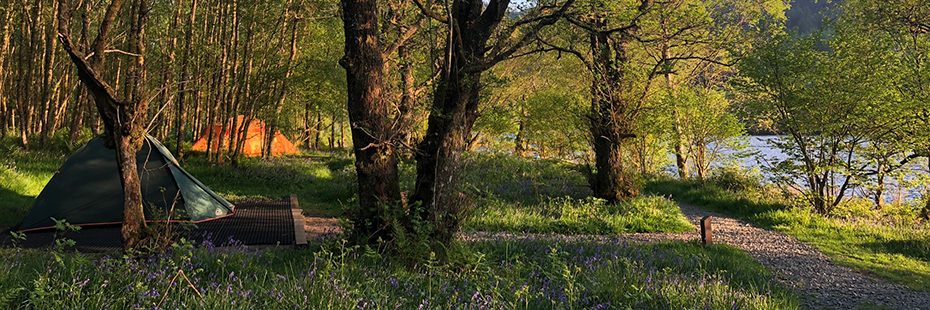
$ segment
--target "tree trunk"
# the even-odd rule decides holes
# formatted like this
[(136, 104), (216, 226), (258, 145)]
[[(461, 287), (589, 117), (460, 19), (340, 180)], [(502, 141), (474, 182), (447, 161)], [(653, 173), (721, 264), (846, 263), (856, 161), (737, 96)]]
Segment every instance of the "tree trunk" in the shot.
[(341, 149), (345, 149), (345, 123), (340, 121), (339, 126), (339, 137), (340, 135), (339, 142), (339, 148)]
[[(249, 23), (242, 59), (245, 59), (244, 69), (240, 77), (234, 101), (236, 102), (237, 110), (241, 108), (239, 106), (243, 96), (250, 99), (251, 85), (252, 81), (251, 78), (253, 66), (253, 48), (255, 21), (253, 18)], [(243, 119), (243, 123), (239, 125), (238, 137), (235, 141), (235, 148), (232, 153), (232, 166), (238, 166), (241, 152), (248, 134), (248, 132), (254, 113), (254, 106), (247, 103), (246, 106), (248, 110), (247, 114)], [(254, 17), (257, 7), (253, 7), (252, 14)]]
[(336, 131), (336, 114), (334, 111), (331, 116), (330, 132), (329, 143), (329, 149), (331, 150), (335, 150), (336, 148), (336, 139), (335, 135)]
[(637, 182), (637, 169), (633, 163), (632, 154), (626, 154), (634, 150), (634, 136), (629, 128), (618, 126), (611, 117), (610, 110), (617, 104), (612, 104), (609, 99), (596, 99), (596, 110), (591, 119), (592, 141), (595, 158), (595, 170), (589, 181), (595, 197), (607, 200), (610, 203), (615, 203), (639, 194), (639, 186)]
[(322, 129), (323, 124), (322, 113), (323, 112), (318, 110), (316, 114), (315, 133), (314, 144), (314, 149), (315, 149), (319, 150), (321, 146), (320, 142), (321, 142)]
[(136, 57), (129, 77), (128, 102), (118, 101), (113, 90), (96, 72), (94, 66), (101, 67), (110, 31), (123, 3), (121, 0), (112, 0), (108, 6), (100, 25), (93, 49), (95, 53), (88, 64), (83, 53), (74, 49), (69, 36), (71, 13), (65, 0), (59, 0), (60, 10), (58, 17), (60, 38), (63, 47), (76, 67), (81, 80), (93, 96), (99, 113), (104, 122), (110, 146), (116, 149), (116, 155), (120, 177), (124, 195), (124, 217), (121, 230), (124, 248), (130, 250), (139, 248), (145, 238), (145, 221), (139, 174), (135, 155), (141, 147), (145, 136), (145, 115), (148, 103), (141, 92), (145, 80), (144, 57), (144, 28), (147, 12), (146, 1), (139, 1), (133, 5), (130, 16), (132, 20), (129, 35), (130, 51), (141, 56)]
[(311, 114), (312, 114), (311, 109), (311, 104), (309, 100), (304, 102), (303, 125), (303, 131), (301, 140), (307, 149), (311, 149), (312, 147), (311, 139), (312, 139)]
[(413, 200), (419, 207), (418, 217), (432, 224), (434, 241), (444, 243), (451, 241), (458, 229), (466, 206), (459, 192), (458, 179), (461, 168), (461, 154), (465, 149), (475, 120), (478, 116), (479, 92), (482, 72), (489, 67), (479, 65), (485, 56), (489, 39), (506, 13), (510, 0), (491, 1), (486, 8), (482, 0), (458, 0), (453, 2), (450, 13), (450, 35), (446, 43), (444, 59), (433, 100), (426, 133), (418, 147), (416, 156), (417, 166), (417, 175)]
[(131, 80), (130, 89), (125, 90), (129, 93), (130, 105), (122, 108), (128, 111), (122, 113), (126, 118), (117, 120), (123, 129), (117, 136), (118, 153), (125, 197), (124, 212), (124, 221), (121, 231), (124, 241), (124, 249), (137, 249), (145, 239), (145, 220), (140, 181), (135, 158), (143, 143), (146, 136), (146, 116), (148, 109), (148, 101), (143, 93), (146, 79), (144, 38), (145, 34), (145, 25), (149, 9), (147, 5), (147, 0), (137, 0), (130, 15), (132, 19), (129, 40), (131, 51), (139, 56), (134, 57), (135, 63), (131, 64), (127, 80)]
[[(410, 56), (410, 47), (405, 44), (401, 44), (397, 49), (399, 65), (399, 71), (401, 75), (401, 95), (398, 107), (398, 116), (397, 141), (403, 146), (408, 145), (412, 145), (411, 133), (414, 129), (415, 123), (415, 118), (414, 118), (416, 99), (415, 79), (413, 61)], [(407, 30), (405, 27), (397, 27), (398, 31), (398, 36), (402, 36)], [(412, 154), (410, 151), (402, 153), (407, 154)]]
[(710, 164), (707, 158), (707, 150), (706, 143), (700, 139), (696, 144), (696, 149), (695, 154), (693, 154), (696, 173), (699, 180), (704, 181), (710, 171)]
[(886, 185), (885, 184), (886, 175), (885, 168), (885, 161), (880, 161), (882, 162), (877, 163), (876, 186), (875, 191), (873, 194), (873, 201), (876, 208), (880, 209), (884, 204), (884, 193)]
[(188, 92), (187, 86), (190, 81), (189, 71), (191, 54), (192, 50), (191, 44), (193, 33), (193, 27), (195, 22), (198, 0), (191, 0), (191, 4), (190, 11), (186, 25), (185, 24), (184, 54), (177, 85), (178, 92), (175, 107), (176, 112), (175, 117), (175, 155), (178, 160), (182, 160), (184, 156), (184, 151), (183, 144), (185, 140), (185, 121), (187, 118), (187, 108), (185, 104), (185, 97)]
[(235, 148), (237, 144), (238, 129), (239, 127), (238, 120), (239, 111), (238, 94), (241, 87), (241, 83), (233, 83), (233, 81), (239, 78), (239, 59), (240, 55), (239, 50), (240, 33), (239, 0), (232, 0), (233, 13), (232, 42), (232, 55), (228, 64), (230, 79), (226, 80), (230, 86), (226, 94), (226, 98), (228, 107), (228, 116), (230, 119), (229, 135), (227, 143), (227, 153), (230, 158), (235, 152)]
[[(158, 139), (163, 140), (167, 138), (167, 133), (168, 129), (171, 125), (172, 117), (166, 112), (171, 110), (178, 115), (177, 106), (174, 101), (174, 95), (171, 94), (170, 87), (172, 84), (179, 85), (179, 79), (175, 72), (177, 65), (176, 56), (178, 37), (178, 28), (180, 23), (182, 8), (181, 0), (173, 1), (174, 8), (169, 31), (169, 38), (168, 50), (163, 60), (165, 69), (162, 74), (162, 85), (158, 95), (164, 102), (166, 109), (164, 114), (157, 111), (152, 111), (157, 115), (156, 128)], [(170, 110), (166, 108), (172, 106)]]
[(524, 101), (520, 107), (520, 114), (518, 120), (518, 130), (515, 137), (515, 145), (514, 154), (519, 157), (525, 157), (527, 152), (526, 142), (525, 141), (526, 119), (526, 114), (524, 106), (526, 103)]
[(79, 86), (78, 92), (74, 106), (74, 110), (71, 121), (69, 125), (69, 141), (77, 141), (80, 135), (81, 129), (83, 127), (85, 114), (87, 97), (86, 90), (82, 87)]
[[(42, 79), (42, 102), (43, 106), (42, 119), (43, 124), (41, 129), (40, 140), (43, 144), (47, 139), (53, 129), (55, 113), (54, 114), (55, 105), (52, 104), (54, 94), (53, 79), (55, 61), (56, 37), (54, 30), (56, 27), (54, 18), (46, 30), (44, 61)], [(57, 15), (57, 11), (59, 8), (58, 2), (53, 2), (52, 7), (53, 16)]]
[[(32, 132), (33, 122), (33, 116), (35, 105), (35, 89), (42, 89), (35, 84), (35, 63), (42, 61), (35, 58), (35, 55), (42, 55), (41, 51), (38, 45), (39, 37), (38, 38), (41, 19), (41, 7), (44, 1), (38, 1), (32, 5), (32, 12), (23, 16), (22, 21), (24, 30), (28, 30), (28, 44), (20, 47), (21, 59), (25, 64), (25, 79), (21, 81), (23, 95), (19, 109), (21, 114), (20, 121), (20, 138), (23, 148), (29, 149), (29, 139)], [(23, 12), (29, 12), (24, 9)]]
[[(921, 212), (921, 217), (926, 220), (930, 220), (930, 189), (928, 189), (927, 192), (925, 199), (925, 203), (923, 208)], [(930, 157), (928, 157), (927, 160), (928, 169), (930, 169)], [(930, 152), (927, 153), (930, 154)]]
[(679, 177), (681, 180), (685, 180), (689, 178), (690, 174), (688, 163), (688, 156), (685, 145), (686, 145), (687, 141), (681, 126), (681, 116), (676, 106), (673, 111), (673, 128), (675, 137), (674, 138), (674, 150), (676, 161), (676, 165)]
[[(687, 180), (690, 176), (688, 161), (689, 155), (686, 148), (687, 142), (687, 138), (683, 132), (681, 114), (678, 107), (680, 103), (673, 101), (672, 114), (674, 141), (674, 153), (676, 160), (676, 165), (680, 180)], [(667, 94), (671, 97), (675, 89), (671, 79), (671, 72), (674, 68), (666, 67), (664, 74)], [(669, 59), (669, 42), (666, 40), (662, 40), (662, 59)], [(669, 38), (667, 21), (664, 17), (661, 22), (662, 34), (663, 38)]]
[(357, 240), (369, 243), (379, 240), (390, 240), (393, 232), (391, 228), (391, 216), (402, 215), (399, 207), (400, 193), (397, 163), (391, 137), (390, 107), (382, 97), (383, 85), (383, 58), (379, 40), (379, 17), (377, 0), (342, 0), (343, 16), (345, 36), (345, 55), (341, 64), (345, 67), (347, 76), (348, 112), (352, 130), (353, 148), (358, 185), (359, 208), (352, 213), (353, 231)]
[(421, 219), (432, 223), (436, 240), (440, 242), (449, 241), (457, 230), (466, 207), (457, 188), (461, 167), (461, 153), (466, 149), (470, 126), (468, 124), (467, 107), (477, 105), (478, 76), (464, 73), (452, 73), (445, 79), (441, 77), (428, 122), (428, 129), (419, 146), (415, 157), (417, 162), (417, 176), (413, 200), (422, 208), (419, 215)]
[[(13, 10), (6, 8), (3, 20), (2, 37), (0, 37), (0, 94), (7, 94), (8, 89), (6, 77), (8, 73), (7, 66), (8, 51), (10, 44), (12, 33), (10, 25), (12, 24), (13, 16)], [(0, 140), (6, 137), (8, 128), (11, 126), (10, 121), (13, 117), (12, 113), (10, 113), (9, 101), (8, 96), (0, 96)]]
[[(264, 148), (266, 152), (263, 157), (270, 157), (272, 152), (272, 145), (279, 123), (279, 116), (282, 112), (288, 89), (288, 81), (293, 73), (293, 65), (296, 59), (298, 51), (297, 46), (297, 42), (299, 26), (299, 22), (296, 16), (287, 16), (284, 18), (293, 18), (291, 25), (292, 28), (289, 47), (289, 51), (284, 78), (281, 83), (280, 93), (275, 106), (275, 114), (269, 127), (266, 134), (267, 138), (265, 139), (266, 147)], [(294, 14), (289, 8), (285, 11), (285, 15)], [(348, 3), (343, 3), (343, 5), (348, 5)]]

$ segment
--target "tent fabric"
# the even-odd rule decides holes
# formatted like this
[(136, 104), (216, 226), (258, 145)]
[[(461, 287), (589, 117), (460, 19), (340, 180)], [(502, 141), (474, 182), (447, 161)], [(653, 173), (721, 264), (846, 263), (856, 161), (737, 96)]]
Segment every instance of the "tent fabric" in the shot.
[[(36, 199), (30, 211), (18, 227), (19, 230), (36, 230), (55, 226), (53, 219), (63, 219), (74, 225), (120, 224), (123, 219), (123, 193), (114, 150), (106, 148), (104, 138), (99, 137), (92, 140), (66, 160)], [(193, 221), (198, 222), (227, 216), (233, 214), (234, 206), (211, 190), (181, 168), (176, 160), (161, 143), (152, 137), (147, 137), (141, 149), (137, 154), (137, 158), (145, 215), (148, 220)]]
[[(229, 143), (231, 132), (245, 132), (244, 140), (242, 146), (241, 154), (250, 157), (257, 157), (262, 155), (262, 149), (264, 146), (268, 128), (264, 122), (260, 120), (239, 115), (235, 119), (235, 123), (239, 130), (231, 130), (227, 127), (225, 131), (223, 124), (213, 124), (207, 127), (192, 147), (193, 151), (206, 152), (209, 139), (211, 151), (217, 151), (221, 147), (227, 150)], [(275, 131), (271, 145), (271, 156), (277, 156), (298, 154), (300, 152), (295, 145), (282, 134), (279, 131)], [(238, 135), (234, 135), (233, 143), (238, 143), (239, 140)], [(228, 123), (232, 125), (232, 120)]]

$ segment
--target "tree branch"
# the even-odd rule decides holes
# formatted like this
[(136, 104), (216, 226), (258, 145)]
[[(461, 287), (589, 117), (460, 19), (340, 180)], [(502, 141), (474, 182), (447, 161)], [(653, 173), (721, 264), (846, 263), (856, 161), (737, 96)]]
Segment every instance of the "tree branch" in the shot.
[[(111, 102), (116, 105), (122, 105), (125, 104), (116, 99), (115, 93), (111, 87), (97, 74), (81, 52), (76, 49), (69, 36), (71, 23), (71, 11), (70, 7), (66, 5), (65, 0), (59, 0), (58, 29), (58, 35), (64, 49), (77, 68), (79, 77), (91, 93), (107, 102)], [(114, 0), (108, 8), (108, 14), (111, 10), (118, 11), (121, 0)], [(101, 25), (101, 31), (108, 31), (110, 25)], [(106, 41), (98, 36), (95, 44)], [(112, 22), (115, 17), (111, 16), (108, 21)], [(104, 48), (100, 44), (97, 48)]]
[(442, 23), (449, 23), (448, 17), (437, 12), (433, 11), (425, 6), (420, 0), (413, 0), (414, 4), (418, 7), (423, 14), (428, 17)]
[[(506, 48), (502, 47), (505, 43), (496, 44), (492, 51), (497, 51), (486, 57), (478, 64), (475, 70), (485, 70), (504, 60), (516, 58), (512, 56), (525, 46), (537, 38), (540, 31), (545, 27), (553, 24), (563, 17), (566, 11), (574, 4), (576, 0), (567, 0), (558, 10), (550, 14), (529, 18), (527, 19), (534, 21), (533, 26), (525, 32), (517, 41)], [(516, 25), (524, 25), (531, 22), (518, 21)], [(516, 27), (511, 27), (510, 32), (516, 31)], [(508, 40), (502, 39), (498, 42), (505, 42)], [(526, 52), (521, 55), (528, 55)]]
[[(387, 47), (386, 47), (381, 57), (387, 59), (396, 52), (399, 47), (404, 45), (411, 40), (419, 30), (419, 25), (415, 25), (407, 28), (394, 43)], [(419, 17), (416, 21), (419, 22)]]

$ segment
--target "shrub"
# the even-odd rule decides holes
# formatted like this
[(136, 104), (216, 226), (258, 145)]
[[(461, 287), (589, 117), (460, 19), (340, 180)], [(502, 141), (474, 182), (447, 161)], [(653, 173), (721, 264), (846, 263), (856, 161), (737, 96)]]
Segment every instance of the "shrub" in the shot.
[(762, 189), (763, 185), (763, 179), (759, 171), (749, 170), (736, 166), (726, 166), (714, 170), (709, 182), (729, 191), (757, 191)]

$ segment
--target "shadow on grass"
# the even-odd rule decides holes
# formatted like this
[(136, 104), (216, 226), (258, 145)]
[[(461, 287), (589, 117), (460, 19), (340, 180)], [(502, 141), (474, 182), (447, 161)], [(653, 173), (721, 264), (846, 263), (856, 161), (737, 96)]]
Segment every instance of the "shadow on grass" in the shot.
[[(711, 183), (704, 183), (696, 181), (684, 181), (661, 178), (648, 181), (644, 192), (656, 195), (665, 196), (677, 201), (697, 205), (705, 209), (734, 216), (745, 219), (761, 227), (770, 228), (783, 223), (770, 216), (765, 216), (772, 212), (788, 209), (785, 205), (774, 202), (769, 199), (761, 199), (725, 190)], [(762, 195), (757, 193), (753, 195)]]
[(466, 188), (476, 192), (477, 196), (491, 197), (507, 203), (534, 205), (546, 202), (551, 198), (570, 197), (576, 199), (582, 199), (591, 195), (584, 175), (571, 164), (555, 160), (532, 160), (506, 155), (468, 154), (463, 177)]
[(13, 226), (20, 222), (25, 215), (29, 208), (33, 204), (34, 197), (25, 196), (7, 189), (0, 187), (0, 215), (0, 231)]
[(877, 242), (871, 242), (863, 244), (862, 246), (876, 252), (901, 255), (915, 259), (925, 261), (930, 261), (930, 237), (916, 237), (914, 238), (891, 240), (885, 240)]

